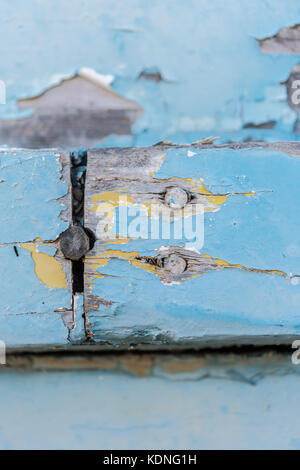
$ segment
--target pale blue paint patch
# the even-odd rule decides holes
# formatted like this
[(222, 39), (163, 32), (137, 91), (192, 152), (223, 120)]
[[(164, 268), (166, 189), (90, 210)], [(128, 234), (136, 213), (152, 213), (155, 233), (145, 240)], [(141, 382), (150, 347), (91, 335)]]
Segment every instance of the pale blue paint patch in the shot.
[[(201, 380), (184, 380), (180, 377), (171, 379), (155, 377), (138, 378), (122, 374), (98, 371), (31, 373), (2, 371), (0, 375), (0, 412), (1, 416), (0, 433), (0, 445), (2, 449), (203, 449), (294, 449), (299, 447), (299, 410), (297, 393), (292, 393), (299, 388), (300, 381), (297, 365), (294, 372), (268, 375), (264, 367), (257, 368), (258, 384), (254, 386), (233, 377), (223, 380), (213, 378), (218, 370), (213, 366), (206, 371), (212, 377)], [(251, 367), (239, 366), (238, 372), (241, 377), (252, 377)], [(20, 424), (26, 422), (26, 433)]]
[[(300, 274), (300, 244), (298, 235), (300, 218), (299, 191), (300, 159), (280, 152), (263, 149), (251, 150), (220, 149), (192, 150), (197, 154), (191, 158), (187, 157), (187, 149), (169, 150), (161, 169), (153, 175), (158, 178), (167, 178), (173, 176), (203, 178), (205, 187), (215, 194), (232, 193), (216, 212), (205, 212), (205, 242), (201, 252), (234, 264), (241, 264), (247, 267), (255, 267), (263, 269), (278, 269), (289, 273)], [(254, 196), (245, 196), (234, 194), (235, 192), (248, 193), (255, 191)]]
[(68, 330), (63, 323), (60, 313), (35, 313), (27, 312), (29, 313), (9, 316), (1, 315), (1, 319), (2, 325), (0, 331), (0, 340), (5, 342), (8, 349), (19, 348), (22, 350), (35, 346), (43, 347), (54, 346), (60, 346), (69, 344), (68, 337)]
[(59, 289), (49, 288), (39, 280), (34, 271), (34, 263), (28, 250), (17, 247), (18, 256), (14, 253), (13, 244), (5, 247), (0, 247), (0, 277), (2, 281), (0, 285), (0, 339), (6, 343), (7, 347), (22, 345), (67, 344), (68, 330), (64, 325), (59, 312), (53, 312), (58, 309), (71, 309), (71, 295), (68, 289)]
[[(71, 4), (65, 0), (40, 3), (38, 11), (32, 0), (25, 4), (20, 0), (3, 5), (1, 29), (2, 80), (7, 84), (7, 105), (0, 108), (1, 115), (10, 117), (21, 116), (25, 113), (17, 109), (16, 100), (23, 97), (33, 96), (57, 81), (59, 77), (73, 75), (81, 66), (89, 66), (102, 73), (114, 74), (113, 88), (122, 95), (134, 100), (144, 107), (145, 114), (135, 127), (134, 133), (140, 140), (151, 136), (146, 144), (151, 144), (172, 134), (193, 132), (197, 133), (234, 132), (249, 120), (277, 119), (280, 125), (286, 121), (286, 106), (278, 94), (271, 91), (287, 78), (292, 67), (299, 62), (299, 56), (275, 55), (262, 54), (254, 37), (262, 38), (274, 34), (282, 27), (293, 25), (300, 22), (300, 9), (298, 0), (291, 0), (288, 7), (280, 0), (264, 2), (254, 0), (250, 3), (245, 0), (239, 2), (218, 0), (210, 4), (205, 0), (193, 0), (187, 3), (166, 0), (163, 4), (159, 1), (131, 0), (122, 5), (118, 0), (81, 2), (76, 0)], [(156, 82), (138, 78), (141, 71), (155, 69), (161, 73), (164, 81)], [(10, 45), (8, 54), (6, 44)], [(287, 124), (291, 130), (293, 124)]]
[[(68, 340), (68, 329), (63, 323), (60, 311), (71, 310), (71, 292), (66, 288), (50, 288), (40, 280), (36, 271), (37, 266), (32, 258), (29, 244), (27, 249), (21, 246), (22, 242), (31, 241), (37, 238), (45, 240), (54, 240), (69, 224), (61, 219), (61, 212), (67, 208), (68, 200), (63, 203), (61, 197), (68, 195), (68, 184), (62, 180), (62, 165), (60, 161), (60, 155), (54, 151), (34, 151), (15, 149), (0, 151), (0, 217), (1, 221), (0, 240), (0, 277), (2, 281), (0, 285), (0, 339), (5, 342), (8, 348), (16, 346), (35, 345), (66, 344)], [(35, 247), (38, 252), (54, 257), (58, 246), (40, 245)], [(65, 263), (63, 269), (70, 270), (70, 263)], [(65, 272), (66, 279), (71, 273)]]
[[(116, 342), (126, 339), (147, 337), (153, 340), (164, 336), (171, 345), (173, 341), (201, 340), (206, 337), (230, 336), (238, 342), (240, 337), (247, 335), (261, 336), (265, 335), (296, 334), (299, 323), (300, 287), (299, 277), (291, 278), (292, 274), (300, 276), (300, 258), (299, 229), (300, 211), (298, 202), (300, 159), (274, 150), (262, 149), (246, 149), (234, 150), (226, 148), (201, 150), (192, 147), (168, 150), (167, 155), (159, 171), (155, 172), (154, 177), (164, 179), (175, 176), (182, 178), (202, 178), (206, 188), (214, 194), (230, 193), (227, 200), (218, 206), (216, 212), (206, 211), (204, 226), (204, 245), (200, 253), (248, 268), (283, 271), (286, 275), (249, 272), (241, 268), (225, 268), (220, 271), (213, 271), (171, 286), (163, 284), (158, 276), (130, 264), (127, 260), (111, 259), (107, 265), (98, 269), (105, 277), (93, 279), (92, 293), (104, 299), (114, 301), (111, 306), (100, 305), (99, 311), (89, 311), (89, 318), (97, 341), (111, 340)], [(160, 235), (159, 239), (133, 239), (127, 244), (118, 244), (117, 249), (126, 252), (136, 252), (144, 256), (155, 256), (160, 246), (187, 245), (186, 237), (175, 240), (165, 240)], [(191, 158), (187, 154), (191, 148), (194, 154)], [(111, 244), (106, 248), (114, 250), (116, 245)], [(254, 193), (254, 196), (235, 193)]]
[(239, 341), (239, 337), (247, 335), (251, 336), (270, 335), (298, 334), (296, 328), (299, 322), (300, 285), (293, 286), (290, 282), (279, 277), (228, 269), (216, 272), (211, 272), (199, 277), (185, 281), (181, 284), (169, 286), (162, 284), (157, 276), (134, 267), (121, 260), (111, 260), (108, 266), (98, 270), (109, 276), (94, 280), (93, 293), (106, 300), (114, 300), (113, 305), (106, 307), (101, 305), (99, 311), (89, 311), (89, 318), (93, 326), (92, 330), (97, 341), (110, 340), (117, 343), (135, 336), (137, 340), (147, 336), (152, 340), (168, 341), (170, 345), (180, 341), (200, 340), (206, 337), (221, 337), (228, 336)]
[(0, 178), (2, 182), (0, 186), (0, 204), (1, 222), (0, 243), (22, 242), (31, 241), (38, 237), (44, 240), (54, 240), (69, 225), (60, 219), (61, 212), (66, 208), (59, 199), (68, 194), (68, 185), (61, 180), (61, 165), (58, 154), (53, 151), (40, 152), (23, 150), (8, 151), (2, 150), (0, 154)]

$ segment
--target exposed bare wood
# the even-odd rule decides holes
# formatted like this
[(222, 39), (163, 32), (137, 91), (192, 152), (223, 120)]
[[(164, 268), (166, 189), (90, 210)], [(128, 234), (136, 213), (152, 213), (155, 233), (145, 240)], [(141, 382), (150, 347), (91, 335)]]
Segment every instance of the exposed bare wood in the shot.
[(274, 36), (272, 36), (258, 40), (260, 47), (261, 52), (265, 53), (274, 54), (300, 54), (300, 24), (293, 25), (295, 26), (281, 28)]
[[(211, 352), (207, 351), (190, 353), (170, 353), (166, 354), (158, 353), (98, 353), (94, 351), (73, 352), (69, 353), (63, 351), (54, 353), (34, 354), (30, 353), (10, 353), (7, 357), (6, 367), (0, 368), (0, 374), (8, 368), (15, 370), (19, 369), (28, 371), (55, 370), (69, 371), (90, 370), (98, 370), (104, 372), (112, 372), (122, 374), (127, 374), (140, 377), (152, 376), (161, 377), (172, 380), (197, 380), (215, 378), (245, 382), (253, 386), (269, 374), (279, 375), (289, 373), (296, 374), (300, 373), (291, 362), (289, 352), (275, 352), (270, 349), (266, 348), (258, 351), (227, 351)], [(252, 372), (251, 375), (243, 376), (240, 372), (245, 363)], [(257, 375), (257, 371), (264, 372)]]
[[(231, 234), (239, 233), (234, 224), (243, 220), (244, 227), (248, 225), (247, 215), (251, 206), (257, 220), (256, 227), (267, 225), (265, 207), (281, 206), (282, 198), (291, 201), (289, 186), (281, 187), (280, 201), (278, 193), (278, 167), (288, 170), (298, 164), (292, 157), (300, 157), (300, 146), (298, 142), (258, 142), (214, 144), (209, 141), (175, 145), (170, 142), (162, 142), (150, 148), (131, 148), (93, 149), (88, 151), (84, 223), (96, 236), (95, 246), (85, 257), (85, 306), (87, 334), (90, 341), (99, 342), (108, 347), (132, 345), (136, 347), (181, 347), (185, 345), (201, 347), (205, 344), (243, 344), (248, 341), (252, 344), (267, 344), (271, 339), (267, 325), (262, 335), (250, 302), (251, 336), (244, 322), (245, 306), (240, 306), (241, 325), (231, 327), (231, 312), (236, 310), (236, 299), (240, 299), (241, 285), (256, 292), (262, 284), (268, 285), (270, 298), (276, 283), (284, 290), (298, 283), (299, 271), (293, 272), (278, 259), (266, 261), (263, 233), (265, 229), (254, 231), (257, 243), (243, 235), (236, 241), (244, 250), (247, 246), (246, 262), (225, 254), (226, 247), (231, 246)], [(210, 233), (219, 254), (190, 246), (182, 239), (175, 243), (162, 236), (152, 238), (126, 235), (111, 230), (115, 227), (114, 211), (124, 207), (143, 207), (145, 218), (153, 222), (152, 205), (173, 221), (181, 219), (180, 210), (197, 211), (199, 204), (214, 215), (208, 218), (218, 230)], [(215, 310), (217, 321), (221, 323), (222, 334), (210, 330)], [(268, 184), (255, 170), (258, 165), (268, 171)], [(190, 308), (192, 326), (188, 335), (182, 332), (189, 321), (186, 312)], [(264, 295), (261, 291), (259, 301), (259, 316), (264, 317), (263, 307)], [(286, 334), (281, 328), (279, 343), (284, 344)], [(226, 276), (235, 283), (226, 291)], [(270, 319), (271, 323), (279, 334), (278, 320)], [(276, 232), (281, 230), (270, 217), (270, 224)], [(295, 305), (286, 308), (294, 311)], [(228, 233), (224, 239), (223, 230)]]
[(19, 100), (20, 109), (33, 110), (33, 115), (20, 119), (0, 120), (0, 144), (5, 144), (14, 147), (38, 148), (49, 147), (71, 148), (98, 145), (104, 137), (111, 134), (126, 135), (131, 134), (131, 126), (142, 113), (142, 108), (137, 104), (118, 95), (107, 87), (79, 75), (75, 75), (48, 89), (39, 96), (26, 99)]

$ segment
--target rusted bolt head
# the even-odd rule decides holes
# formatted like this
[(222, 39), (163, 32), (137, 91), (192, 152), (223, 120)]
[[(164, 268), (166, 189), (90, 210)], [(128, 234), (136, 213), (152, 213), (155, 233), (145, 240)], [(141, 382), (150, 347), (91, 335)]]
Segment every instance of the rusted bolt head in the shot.
[(179, 209), (184, 207), (187, 203), (189, 199), (188, 193), (182, 188), (180, 187), (174, 187), (169, 189), (168, 189), (165, 194), (165, 201), (167, 205), (174, 209)]
[(60, 248), (63, 254), (66, 259), (74, 260), (78, 260), (84, 256), (88, 252), (90, 248), (90, 241), (88, 236), (82, 227), (78, 226), (71, 226), (60, 235), (59, 240)]
[(187, 263), (186, 263), (185, 259), (180, 256), (176, 254), (172, 254), (163, 259), (163, 265), (164, 269), (176, 275), (181, 274), (186, 270)]

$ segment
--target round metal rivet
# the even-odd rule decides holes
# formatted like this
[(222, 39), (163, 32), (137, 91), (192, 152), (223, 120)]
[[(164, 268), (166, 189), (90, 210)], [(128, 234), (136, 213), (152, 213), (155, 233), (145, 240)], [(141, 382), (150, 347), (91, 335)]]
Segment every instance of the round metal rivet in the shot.
[(185, 259), (180, 256), (175, 254), (172, 254), (165, 258), (164, 257), (163, 265), (164, 269), (165, 269), (175, 275), (182, 274), (186, 269), (187, 264)]
[(165, 194), (165, 200), (166, 204), (170, 207), (174, 209), (178, 209), (182, 208), (187, 204), (188, 200), (189, 199), (188, 194), (183, 188), (179, 187), (174, 187), (169, 189), (168, 189)]

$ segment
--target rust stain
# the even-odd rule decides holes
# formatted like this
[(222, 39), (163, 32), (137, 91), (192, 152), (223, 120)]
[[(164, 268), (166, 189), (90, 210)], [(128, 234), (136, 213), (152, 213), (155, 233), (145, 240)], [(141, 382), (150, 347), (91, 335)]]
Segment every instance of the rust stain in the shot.
[(201, 358), (197, 358), (195, 359), (184, 359), (169, 360), (162, 363), (162, 368), (166, 373), (171, 374), (179, 374), (183, 373), (194, 372), (208, 364), (207, 363), (205, 359)]
[(34, 359), (34, 364), (35, 368), (56, 369), (61, 369), (65, 370), (72, 369), (81, 369), (85, 370), (90, 369), (100, 369), (106, 371), (115, 370), (117, 369), (117, 365), (116, 361), (108, 358), (88, 357), (74, 356), (70, 357), (66, 357), (62, 360), (59, 360), (55, 357), (48, 357), (38, 358)]
[(122, 363), (127, 370), (128, 371), (136, 376), (142, 377), (150, 375), (150, 373), (154, 363), (154, 361), (153, 357), (149, 356), (141, 356), (143, 355), (136, 357), (132, 357), (128, 356), (124, 358), (123, 357)]

